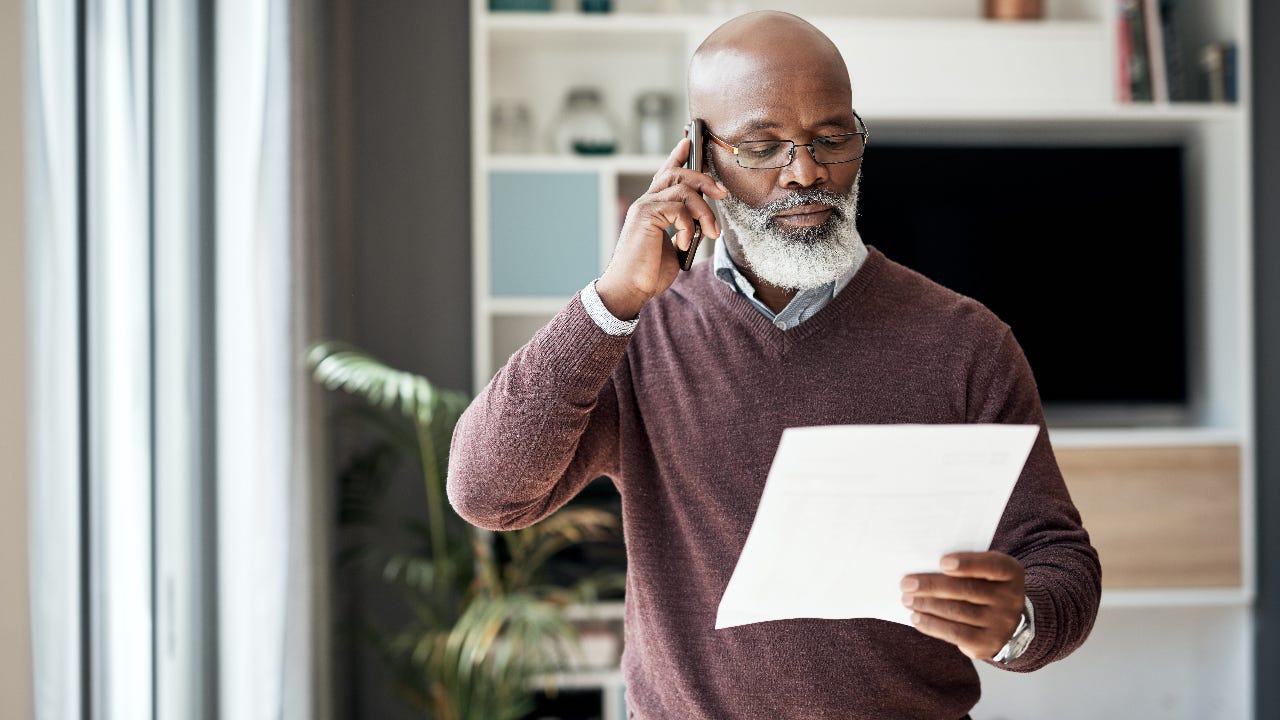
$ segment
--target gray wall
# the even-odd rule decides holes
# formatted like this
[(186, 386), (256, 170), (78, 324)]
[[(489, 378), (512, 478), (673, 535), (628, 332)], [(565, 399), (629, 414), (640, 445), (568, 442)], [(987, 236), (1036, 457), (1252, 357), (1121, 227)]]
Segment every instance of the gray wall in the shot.
[(1253, 2), (1253, 29), (1255, 188), (1255, 277), (1257, 322), (1258, 474), (1258, 602), (1257, 613), (1256, 718), (1280, 718), (1280, 629), (1280, 449), (1280, 200), (1280, 70), (1280, 4), (1272, 0), (1260, 0)]
[[(331, 309), (337, 335), (362, 347), (395, 366), (425, 375), (442, 387), (471, 390), (470, 142), (469, 2), (424, 2), (420, 0), (330, 0), (332, 37), (333, 191), (336, 252)], [(386, 585), (354, 574), (338, 573), (333, 610), (340, 630), (334, 641), (334, 718), (412, 718), (389, 684), (388, 673), (363, 642), (347, 633), (362, 618), (376, 617), (392, 628), (401, 620), (402, 605)], [(389, 488), (386, 506), (408, 512), (427, 507), (419, 473), (406, 467)], [(333, 445), (337, 464), (356, 441), (340, 434)]]
[(469, 390), (471, 369), (470, 159), (469, 26), (468, 3), (409, 0), (353, 1), (350, 31), (353, 67), (354, 193), (354, 292), (351, 301), (357, 323), (353, 339), (399, 366), (426, 374), (439, 385)]

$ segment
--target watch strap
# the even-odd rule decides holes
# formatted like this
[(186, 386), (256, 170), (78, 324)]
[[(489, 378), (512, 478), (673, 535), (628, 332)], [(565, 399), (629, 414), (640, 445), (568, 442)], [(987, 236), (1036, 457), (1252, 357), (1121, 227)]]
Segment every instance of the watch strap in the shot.
[(1018, 625), (1010, 639), (993, 658), (993, 662), (1008, 663), (1020, 657), (1026, 652), (1035, 636), (1034, 619), (1034, 607), (1028, 597), (1024, 596), (1024, 609)]

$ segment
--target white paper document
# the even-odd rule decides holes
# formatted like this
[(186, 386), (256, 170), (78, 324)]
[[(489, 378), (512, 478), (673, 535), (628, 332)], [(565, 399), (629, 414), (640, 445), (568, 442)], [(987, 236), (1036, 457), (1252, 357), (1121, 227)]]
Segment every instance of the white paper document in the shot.
[(952, 552), (988, 550), (1001, 516), (1039, 430), (1035, 425), (885, 425), (790, 428), (782, 435), (750, 533), (718, 609), (716, 629), (787, 618), (875, 618), (908, 624), (910, 611), (902, 606), (899, 584), (905, 574), (937, 571), (941, 556)]

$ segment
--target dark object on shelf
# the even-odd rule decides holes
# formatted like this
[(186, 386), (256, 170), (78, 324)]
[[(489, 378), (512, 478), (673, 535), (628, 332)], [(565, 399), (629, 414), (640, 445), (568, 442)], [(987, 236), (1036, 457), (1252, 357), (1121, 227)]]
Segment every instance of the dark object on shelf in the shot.
[(674, 121), (673, 113), (674, 99), (668, 91), (649, 91), (640, 94), (636, 99), (637, 131), (637, 149), (640, 153), (650, 155), (662, 155), (669, 151), (678, 135), (673, 127)]
[(535, 699), (536, 705), (534, 710), (525, 716), (525, 720), (545, 720), (550, 717), (559, 720), (599, 720), (602, 716), (602, 693), (597, 690), (571, 690), (565, 689), (551, 694), (544, 692), (538, 694)]
[(531, 112), (527, 103), (516, 100), (494, 102), (491, 109), (490, 129), (491, 151), (496, 154), (513, 154), (530, 153), (534, 151), (534, 136)]
[(550, 11), (552, 2), (549, 0), (489, 0), (489, 10), (494, 11)]
[(611, 0), (582, 0), (581, 5), (582, 12), (593, 13), (607, 13), (611, 11)]
[(1168, 86), (1168, 97), (1171, 102), (1176, 102), (1190, 100), (1190, 91), (1187, 84), (1186, 63), (1183, 46), (1180, 14), (1177, 0), (1159, 0), (1160, 17), (1166, 63), (1166, 74)]
[(566, 96), (565, 105), (553, 126), (555, 151), (562, 153), (572, 153), (590, 155), (605, 155), (614, 153), (618, 146), (618, 134), (614, 124), (605, 109), (600, 89), (589, 86), (571, 87)]
[(1207, 101), (1220, 103), (1235, 103), (1238, 98), (1236, 59), (1237, 52), (1234, 43), (1226, 42), (1210, 43), (1201, 50), (1200, 65), (1204, 78)]
[(862, 239), (892, 258), (956, 291), (982, 302), (1011, 326), (1031, 365), (1047, 412), (1068, 423), (1134, 424), (1137, 418), (1155, 423), (1182, 421), (1189, 409), (1187, 314), (1188, 283), (1184, 193), (1183, 148), (1179, 146), (878, 146), (868, 148), (858, 211)]
[(984, 15), (987, 19), (1004, 20), (1038, 20), (1044, 18), (1044, 0), (985, 0)]
[(583, 155), (610, 155), (614, 153), (615, 149), (615, 143), (609, 142), (595, 142), (591, 141), (575, 140), (572, 145), (573, 151), (578, 154)]

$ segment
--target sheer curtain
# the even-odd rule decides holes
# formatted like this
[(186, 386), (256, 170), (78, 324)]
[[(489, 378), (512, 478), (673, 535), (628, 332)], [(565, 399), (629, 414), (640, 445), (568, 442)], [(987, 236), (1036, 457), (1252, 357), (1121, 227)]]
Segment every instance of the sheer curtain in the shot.
[(27, 151), (29, 368), (29, 480), (28, 484), (31, 608), (33, 647), (33, 701), (37, 718), (82, 719), (81, 689), (83, 682), (83, 592), (81, 462), (82, 457), (80, 300), (79, 295), (80, 160), (77, 141), (80, 125), (77, 44), (78, 12), (75, 0), (46, 0), (26, 4)]
[(314, 392), (301, 367), (302, 348), (316, 336), (323, 229), (309, 220), (320, 185), (301, 156), (320, 146), (317, 124), (294, 118), (294, 103), (310, 104), (318, 84), (313, 39), (293, 36), (293, 17), (310, 29), (316, 14), (313, 0), (27, 0), (29, 262), (32, 377), (30, 515), (35, 704), (37, 718), (327, 718), (326, 589), (327, 484), (316, 484)]
[(327, 485), (314, 482), (318, 474), (316, 389), (309, 381), (302, 361), (303, 349), (317, 338), (323, 315), (320, 282), (324, 261), (324, 228), (314, 220), (320, 215), (322, 184), (318, 171), (324, 123), (315, 114), (320, 83), (318, 3), (310, 1), (219, 0), (216, 7), (216, 201), (217, 493), (220, 711), (225, 718), (319, 718), (328, 717), (327, 586)]
[(286, 3), (254, 0), (222, 0), (217, 8), (217, 207), (218, 485), (220, 649), (221, 706), (225, 718), (275, 718), (284, 707), (287, 717), (312, 718), (310, 663), (314, 657), (311, 634), (313, 555), (307, 550), (310, 535), (308, 456), (294, 440), (306, 437), (305, 386), (295, 382), (303, 370), (299, 361), (313, 309), (306, 306), (305, 282), (292, 264), (308, 257), (292, 248), (290, 13)]

